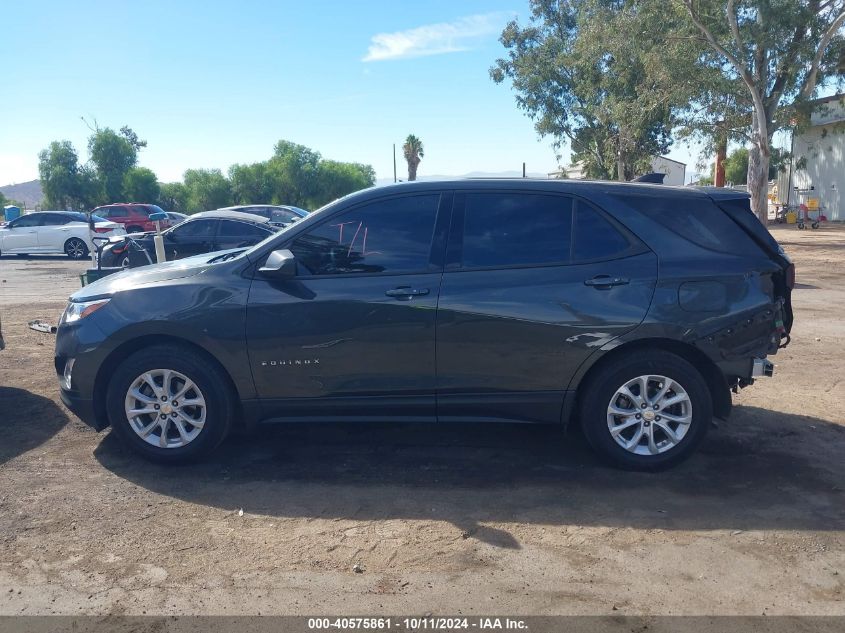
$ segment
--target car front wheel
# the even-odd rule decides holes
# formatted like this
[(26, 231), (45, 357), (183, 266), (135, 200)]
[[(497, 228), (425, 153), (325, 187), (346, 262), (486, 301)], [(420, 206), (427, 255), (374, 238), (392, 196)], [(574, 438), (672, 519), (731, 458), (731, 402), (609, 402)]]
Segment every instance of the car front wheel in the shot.
[(674, 465), (687, 458), (702, 441), (712, 421), (712, 400), (706, 381), (695, 367), (679, 356), (663, 351), (645, 351), (602, 367), (589, 381), (580, 397), (580, 419), (587, 440), (600, 455), (614, 464), (627, 469), (654, 470)]
[(133, 354), (120, 365), (109, 384), (107, 403), (110, 422), (115, 432), (134, 451), (151, 460), (167, 463), (185, 462), (206, 455), (219, 445), (227, 434), (233, 417), (234, 401), (227, 379), (218, 367), (190, 349), (167, 345), (152, 347)]

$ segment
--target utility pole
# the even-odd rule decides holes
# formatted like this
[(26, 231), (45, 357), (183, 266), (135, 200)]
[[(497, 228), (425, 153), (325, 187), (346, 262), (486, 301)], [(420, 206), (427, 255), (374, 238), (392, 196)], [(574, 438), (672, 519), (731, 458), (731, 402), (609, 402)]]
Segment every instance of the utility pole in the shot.
[(522, 167), (522, 177), (525, 178), (526, 178), (526, 164), (527, 163), (523, 162)]
[(398, 182), (397, 181), (397, 176), (396, 155), (396, 146), (394, 142), (393, 147), (393, 163), (394, 179), (394, 183)]

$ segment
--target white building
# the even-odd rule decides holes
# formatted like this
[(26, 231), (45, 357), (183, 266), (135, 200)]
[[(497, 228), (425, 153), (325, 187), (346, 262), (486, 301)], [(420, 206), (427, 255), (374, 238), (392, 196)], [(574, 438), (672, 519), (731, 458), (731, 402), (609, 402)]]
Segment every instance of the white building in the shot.
[[(657, 156), (652, 159), (652, 166), (651, 171), (665, 174), (664, 184), (682, 186), (685, 184), (685, 172), (686, 166), (684, 163), (662, 156)], [(547, 174), (551, 178), (559, 178), (564, 177), (569, 179), (582, 180), (588, 178), (584, 172), (584, 167), (582, 162), (576, 162), (566, 168)]]
[(808, 128), (795, 132), (793, 140), (793, 169), (781, 174), (778, 179), (779, 198), (785, 199), (785, 192), (791, 189), (790, 204), (805, 203), (808, 198), (818, 198), (822, 213), (829, 220), (845, 221), (845, 197), (841, 194), (845, 186), (845, 94), (840, 94), (815, 101)]

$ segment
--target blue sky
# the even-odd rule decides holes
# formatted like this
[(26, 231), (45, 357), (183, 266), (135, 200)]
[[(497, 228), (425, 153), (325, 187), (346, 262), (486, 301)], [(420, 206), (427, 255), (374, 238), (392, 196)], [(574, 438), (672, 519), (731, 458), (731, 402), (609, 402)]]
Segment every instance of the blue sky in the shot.
[[(408, 132), (420, 136), (427, 151), (419, 175), (458, 175), (473, 171), (519, 170), (524, 160), (530, 172), (549, 172), (558, 165), (548, 139), (538, 139), (530, 120), (516, 107), (512, 91), (489, 80), (488, 69), (504, 51), (497, 37), (510, 16), (528, 17), (527, 1), (362, 0), (358, 2), (297, 1), (229, 2), (184, 0), (132, 2), (81, 1), (9, 2), (4, 8), (3, 45), (0, 54), (3, 82), (0, 104), (0, 185), (37, 178), (37, 152), (58, 138), (72, 141), (85, 161), (88, 130), (81, 117), (115, 129), (127, 124), (148, 142), (139, 163), (153, 169), (163, 181), (178, 180), (186, 168), (227, 168), (232, 164), (268, 159), (277, 140), (288, 139), (320, 151), (324, 157), (373, 164), (379, 178), (392, 177), (392, 143), (400, 146)], [(694, 167), (690, 150), (678, 146), (669, 155)], [(405, 169), (398, 149), (399, 173)]]

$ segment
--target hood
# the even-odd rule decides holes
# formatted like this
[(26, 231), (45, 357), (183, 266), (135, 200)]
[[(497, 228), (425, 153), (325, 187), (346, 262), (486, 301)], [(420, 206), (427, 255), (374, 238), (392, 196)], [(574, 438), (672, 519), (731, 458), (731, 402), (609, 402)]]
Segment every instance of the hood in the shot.
[[(217, 264), (211, 262), (219, 259), (221, 255), (231, 251), (219, 251), (191, 257), (175, 261), (145, 266), (139, 268), (122, 271), (105, 277), (80, 289), (70, 296), (71, 301), (87, 301), (103, 297), (112, 296), (117, 293), (135, 288), (172, 280), (194, 276)], [(233, 253), (244, 249), (232, 249)]]

